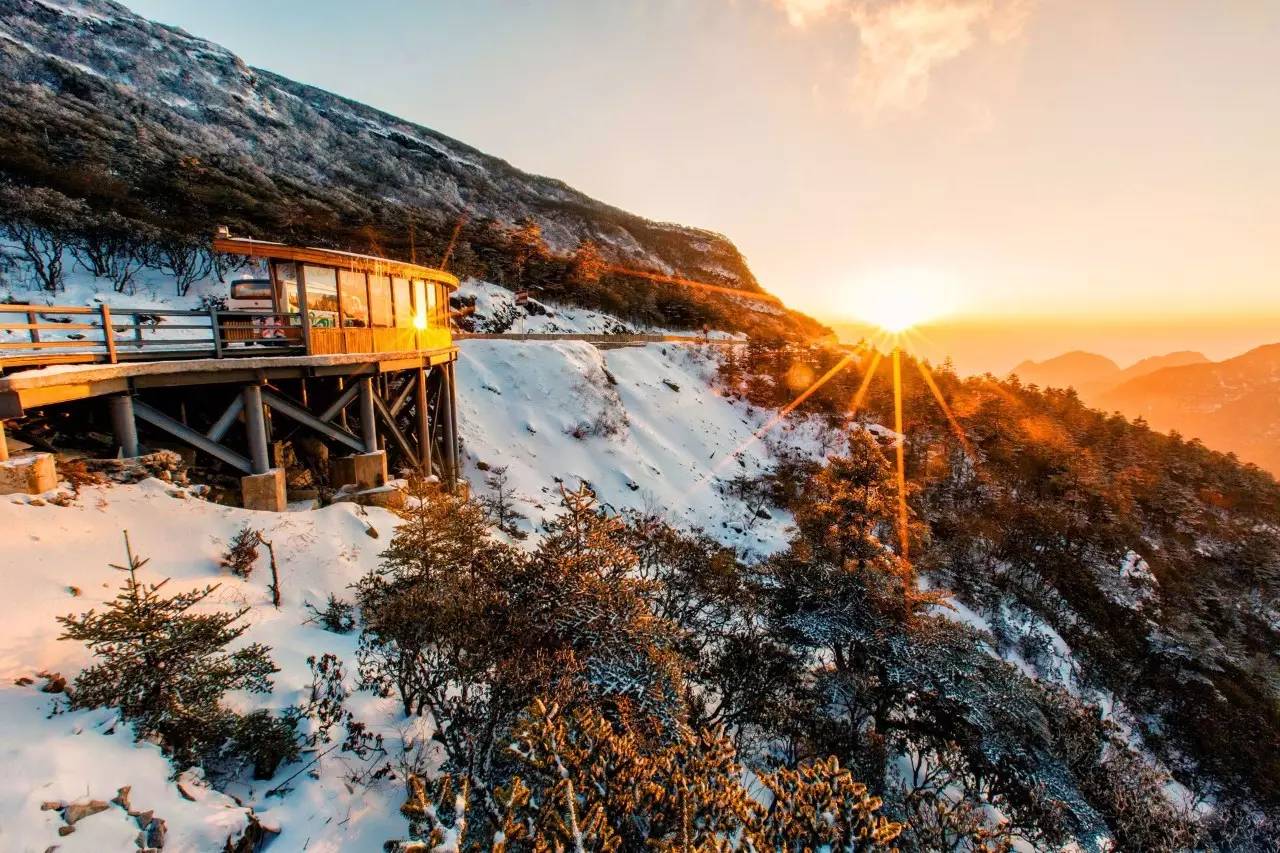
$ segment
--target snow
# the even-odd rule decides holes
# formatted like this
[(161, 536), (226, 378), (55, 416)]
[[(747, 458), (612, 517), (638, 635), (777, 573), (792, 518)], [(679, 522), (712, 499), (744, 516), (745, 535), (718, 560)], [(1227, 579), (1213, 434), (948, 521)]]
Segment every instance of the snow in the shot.
[(460, 341), (459, 410), (466, 474), (476, 491), (483, 494), (486, 472), (480, 467), (506, 467), (518, 510), (527, 516), (526, 530), (555, 513), (559, 497), (553, 477), (561, 477), (570, 488), (587, 481), (603, 503), (617, 510), (656, 511), (687, 527), (699, 527), (749, 558), (764, 556), (784, 547), (790, 518), (775, 510), (773, 519), (759, 519), (741, 502), (719, 492), (739, 472), (757, 476), (772, 465), (775, 448), (786, 444), (819, 454), (816, 426), (786, 422), (759, 442), (752, 438), (773, 413), (754, 411), (711, 390), (717, 354), (714, 347), (689, 344), (652, 345), (603, 351), (578, 341), (530, 342)]
[(546, 333), (584, 333), (593, 334), (630, 333), (637, 330), (611, 315), (587, 309), (553, 304), (530, 299), (534, 312), (540, 309), (546, 313), (532, 313), (523, 306), (515, 305), (515, 292), (499, 285), (474, 279), (466, 279), (461, 285), (456, 295), (465, 300), (475, 299), (474, 317), (477, 321), (476, 331)]
[[(184, 784), (197, 801), (183, 799), (157, 746), (135, 742), (125, 726), (112, 726), (113, 712), (103, 710), (48, 715), (55, 698), (38, 690), (44, 679), (24, 687), (14, 682), (48, 670), (73, 677), (89, 660), (80, 644), (58, 641), (57, 616), (98, 607), (115, 595), (121, 577), (109, 564), (123, 561), (122, 529), (127, 529), (136, 552), (150, 559), (142, 576), (151, 582), (171, 575), (174, 590), (220, 582), (209, 606), (225, 610), (248, 605), (251, 627), (242, 641), (267, 643), (279, 668), (272, 696), (236, 695), (229, 704), (244, 710), (257, 706), (278, 708), (300, 700), (311, 679), (306, 657), (332, 651), (353, 667), (355, 635), (337, 636), (307, 622), (306, 600), (321, 605), (330, 593), (349, 598), (346, 587), (371, 568), (393, 532), (396, 517), (384, 510), (339, 503), (318, 511), (280, 514), (253, 512), (204, 502), (169, 484), (152, 479), (136, 485), (85, 488), (73, 506), (32, 505), (22, 496), (0, 500), (0, 525), (12, 532), (0, 562), (0, 572), (12, 580), (0, 602), (0, 718), (6, 722), (0, 748), (7, 774), (0, 786), (0, 848), (12, 850), (133, 849), (130, 822), (118, 807), (89, 817), (67, 838), (58, 837), (59, 813), (39, 810), (44, 800), (109, 801), (121, 786), (131, 785), (133, 809), (152, 809), (167, 823), (170, 850), (218, 849), (245, 825), (247, 812), (226, 795)], [(268, 825), (282, 828), (278, 849), (377, 849), (385, 840), (403, 835), (404, 825), (397, 811), (403, 795), (397, 783), (347, 788), (343, 772), (357, 768), (355, 760), (336, 752), (322, 763), (319, 780), (302, 773), (287, 796), (266, 798), (269, 782), (233, 792)], [(265, 553), (249, 581), (222, 573), (217, 564), (228, 540), (249, 523), (275, 544), (284, 602), (279, 612), (270, 605)], [(393, 701), (355, 692), (349, 706), (392, 744), (421, 736), (418, 721), (404, 721)]]
[[(322, 604), (330, 593), (350, 599), (348, 586), (373, 567), (392, 536), (397, 518), (385, 510), (346, 503), (282, 514), (260, 513), (208, 503), (187, 489), (151, 479), (132, 486), (85, 487), (69, 507), (16, 495), (0, 500), (0, 525), (12, 532), (0, 561), (0, 572), (12, 581), (0, 606), (0, 718), (6, 721), (0, 752), (11, 771), (0, 787), (0, 848), (19, 850), (132, 849), (138, 826), (119, 806), (85, 818), (64, 838), (60, 812), (39, 810), (44, 801), (110, 801), (122, 786), (132, 786), (132, 806), (165, 819), (172, 849), (216, 849), (243, 830), (251, 810), (263, 824), (282, 831), (272, 847), (318, 851), (376, 848), (405, 832), (400, 781), (348, 785), (348, 777), (371, 766), (337, 751), (291, 781), (286, 795), (267, 797), (267, 790), (303, 765), (289, 766), (271, 782), (242, 785), (222, 793), (183, 781), (194, 802), (180, 794), (167, 761), (154, 744), (134, 742), (132, 732), (107, 709), (49, 715), (61, 698), (43, 693), (41, 672), (61, 673), (69, 679), (89, 662), (83, 645), (58, 641), (57, 616), (99, 608), (116, 594), (121, 575), (108, 564), (124, 560), (122, 530), (127, 530), (136, 552), (149, 559), (143, 579), (170, 577), (173, 590), (220, 583), (207, 606), (224, 610), (248, 606), (246, 642), (265, 642), (280, 670), (271, 696), (234, 694), (227, 703), (236, 709), (281, 708), (301, 700), (311, 678), (306, 659), (331, 652), (343, 660), (352, 689), (356, 635), (333, 635), (312, 623), (304, 602)], [(527, 530), (555, 513), (557, 475), (571, 486), (585, 478), (610, 507), (662, 511), (685, 526), (699, 526), (752, 559), (784, 545), (789, 517), (757, 518), (743, 505), (716, 492), (736, 472), (759, 473), (770, 465), (776, 446), (788, 444), (819, 453), (817, 425), (790, 424), (755, 442), (752, 434), (771, 416), (714, 392), (717, 346), (660, 344), (604, 352), (584, 342), (513, 342), (462, 341), (459, 397), (467, 476), (482, 493), (486, 475), (479, 464), (508, 465)], [(399, 745), (423, 745), (430, 761), (429, 723), (404, 718), (395, 700), (353, 691), (347, 706), (398, 753)], [(232, 577), (217, 565), (228, 541), (248, 523), (275, 545), (283, 595), (281, 610), (271, 606), (265, 552), (249, 580)]]

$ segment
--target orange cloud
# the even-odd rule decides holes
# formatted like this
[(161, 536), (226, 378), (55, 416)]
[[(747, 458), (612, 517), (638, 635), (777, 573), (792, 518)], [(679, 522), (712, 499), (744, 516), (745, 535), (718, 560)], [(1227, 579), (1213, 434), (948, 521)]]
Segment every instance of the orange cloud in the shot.
[(852, 105), (869, 118), (881, 113), (909, 111), (921, 106), (928, 96), (931, 77), (939, 67), (982, 44), (1004, 44), (1018, 39), (1024, 32), (1034, 0), (773, 0), (794, 27), (806, 27), (820, 20), (833, 19), (849, 22), (857, 32), (858, 52), (851, 88)]

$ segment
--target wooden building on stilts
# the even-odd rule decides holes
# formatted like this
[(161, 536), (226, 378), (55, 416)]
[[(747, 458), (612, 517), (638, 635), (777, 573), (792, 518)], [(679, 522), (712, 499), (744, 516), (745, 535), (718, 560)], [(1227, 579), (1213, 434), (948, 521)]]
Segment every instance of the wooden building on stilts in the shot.
[[(222, 236), (213, 241), (215, 253), (253, 261), (263, 271), (254, 283), (263, 302), (257, 310), (231, 310), (216, 302), (201, 310), (112, 309), (107, 306), (0, 305), (0, 326), (10, 337), (0, 344), (0, 418), (20, 430), (28, 415), (58, 407), (96, 407), (110, 425), (118, 456), (139, 456), (150, 442), (176, 442), (240, 474), (243, 503), (248, 508), (282, 510), (287, 500), (285, 460), (279, 458), (285, 438), (323, 450), (330, 486), (370, 490), (386, 484), (389, 470), (413, 469), (454, 489), (459, 477), (455, 368), (457, 353), (449, 327), (449, 295), (458, 285), (457, 278), (441, 270), (385, 258)], [(12, 461), (0, 434), (0, 493), (55, 488), (52, 456), (36, 453)]]

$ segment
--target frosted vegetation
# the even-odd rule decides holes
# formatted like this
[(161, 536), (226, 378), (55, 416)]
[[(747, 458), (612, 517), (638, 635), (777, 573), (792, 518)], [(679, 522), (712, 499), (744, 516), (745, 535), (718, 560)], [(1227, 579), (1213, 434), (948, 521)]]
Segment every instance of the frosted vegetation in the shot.
[[(1082, 563), (1094, 598), (1065, 586), (1001, 588), (1018, 564), (1001, 557), (986, 576), (960, 574), (957, 502), (978, 470), (958, 456), (922, 475), (913, 507), (914, 568), (894, 555), (895, 490), (884, 451), (893, 434), (813, 408), (761, 442), (748, 441), (769, 416), (766, 388), (785, 394), (787, 370), (760, 384), (741, 368), (749, 350), (673, 345), (602, 351), (581, 343), (465, 342), (460, 379), (466, 465), (477, 496), (472, 503), (422, 492), (402, 515), (344, 505), (271, 517), (204, 502), (192, 488), (151, 480), (132, 486), (85, 485), (69, 501), (10, 499), (0, 510), (32, 537), (7, 557), (6, 573), (25, 579), (3, 603), (6, 675), (22, 683), (3, 690), (10, 775), (5, 821), (18, 847), (101, 845), (161, 830), (178, 849), (211, 849), (229, 839), (271, 837), (285, 849), (372, 849), (388, 841), (405, 849), (612, 848), (707, 846), (860, 849), (883, 843), (914, 850), (1031, 848), (1258, 849), (1271, 831), (1266, 806), (1153, 734), (1149, 701), (1108, 676), (1084, 601), (1154, 624), (1170, 609), (1159, 567), (1126, 548), (1112, 562)], [(223, 633), (200, 632), (206, 657), (177, 657), (178, 668), (231, 653), (251, 669), (203, 664), (177, 682), (204, 698), (180, 702), (188, 718), (167, 718), (129, 704), (131, 675), (109, 680), (111, 657), (59, 635), (91, 609), (102, 615), (122, 586), (123, 529), (129, 529), (140, 580), (166, 601), (217, 584), (188, 608), (159, 607), (153, 619), (212, 618)], [(923, 422), (910, 434), (921, 443), (946, 440)], [(1004, 474), (982, 486), (985, 501), (1004, 489)], [(129, 806), (111, 802), (129, 786)]]

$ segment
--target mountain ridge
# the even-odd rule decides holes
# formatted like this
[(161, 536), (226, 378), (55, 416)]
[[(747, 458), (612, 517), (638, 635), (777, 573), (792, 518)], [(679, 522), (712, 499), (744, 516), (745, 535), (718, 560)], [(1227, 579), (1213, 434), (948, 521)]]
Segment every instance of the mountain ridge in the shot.
[[(1214, 362), (1198, 352), (1182, 351), (1142, 359), (1123, 369), (1099, 355), (1077, 351), (1040, 362), (1024, 361), (1011, 373), (1027, 383), (1048, 387), (1072, 387), (1086, 404), (1107, 411), (1117, 411), (1128, 417), (1144, 419), (1152, 428), (1199, 439), (1213, 449), (1233, 453), (1280, 476), (1280, 343), (1256, 347), (1240, 355)], [(1111, 364), (1115, 370), (1082, 371), (1081, 366), (1098, 365)]]
[[(88, 206), (92, 217), (122, 216), (135, 228), (175, 229), (189, 235), (210, 235), (218, 224), (251, 236), (395, 256), (443, 258), (460, 228), (452, 262), (456, 271), (525, 288), (523, 262), (508, 282), (494, 270), (493, 256), (519, 254), (515, 230), (528, 227), (544, 251), (566, 259), (589, 244), (613, 268), (691, 279), (756, 294), (764, 292), (739, 250), (728, 238), (708, 229), (651, 220), (590, 197), (558, 179), (529, 173), (450, 136), (338, 94), (251, 66), (226, 48), (175, 27), (147, 21), (113, 0), (5, 0), (0, 5), (0, 64), (10, 82), (0, 93), (0, 176), (17, 187), (46, 188)], [(773, 319), (747, 303), (754, 320), (804, 336), (826, 334), (821, 324), (788, 309)], [(641, 304), (655, 283), (610, 280), (607, 287)], [(671, 319), (695, 327), (708, 319), (686, 310)], [(669, 300), (689, 300), (669, 285), (660, 290)], [(36, 215), (56, 220), (59, 210), (35, 210)]]

